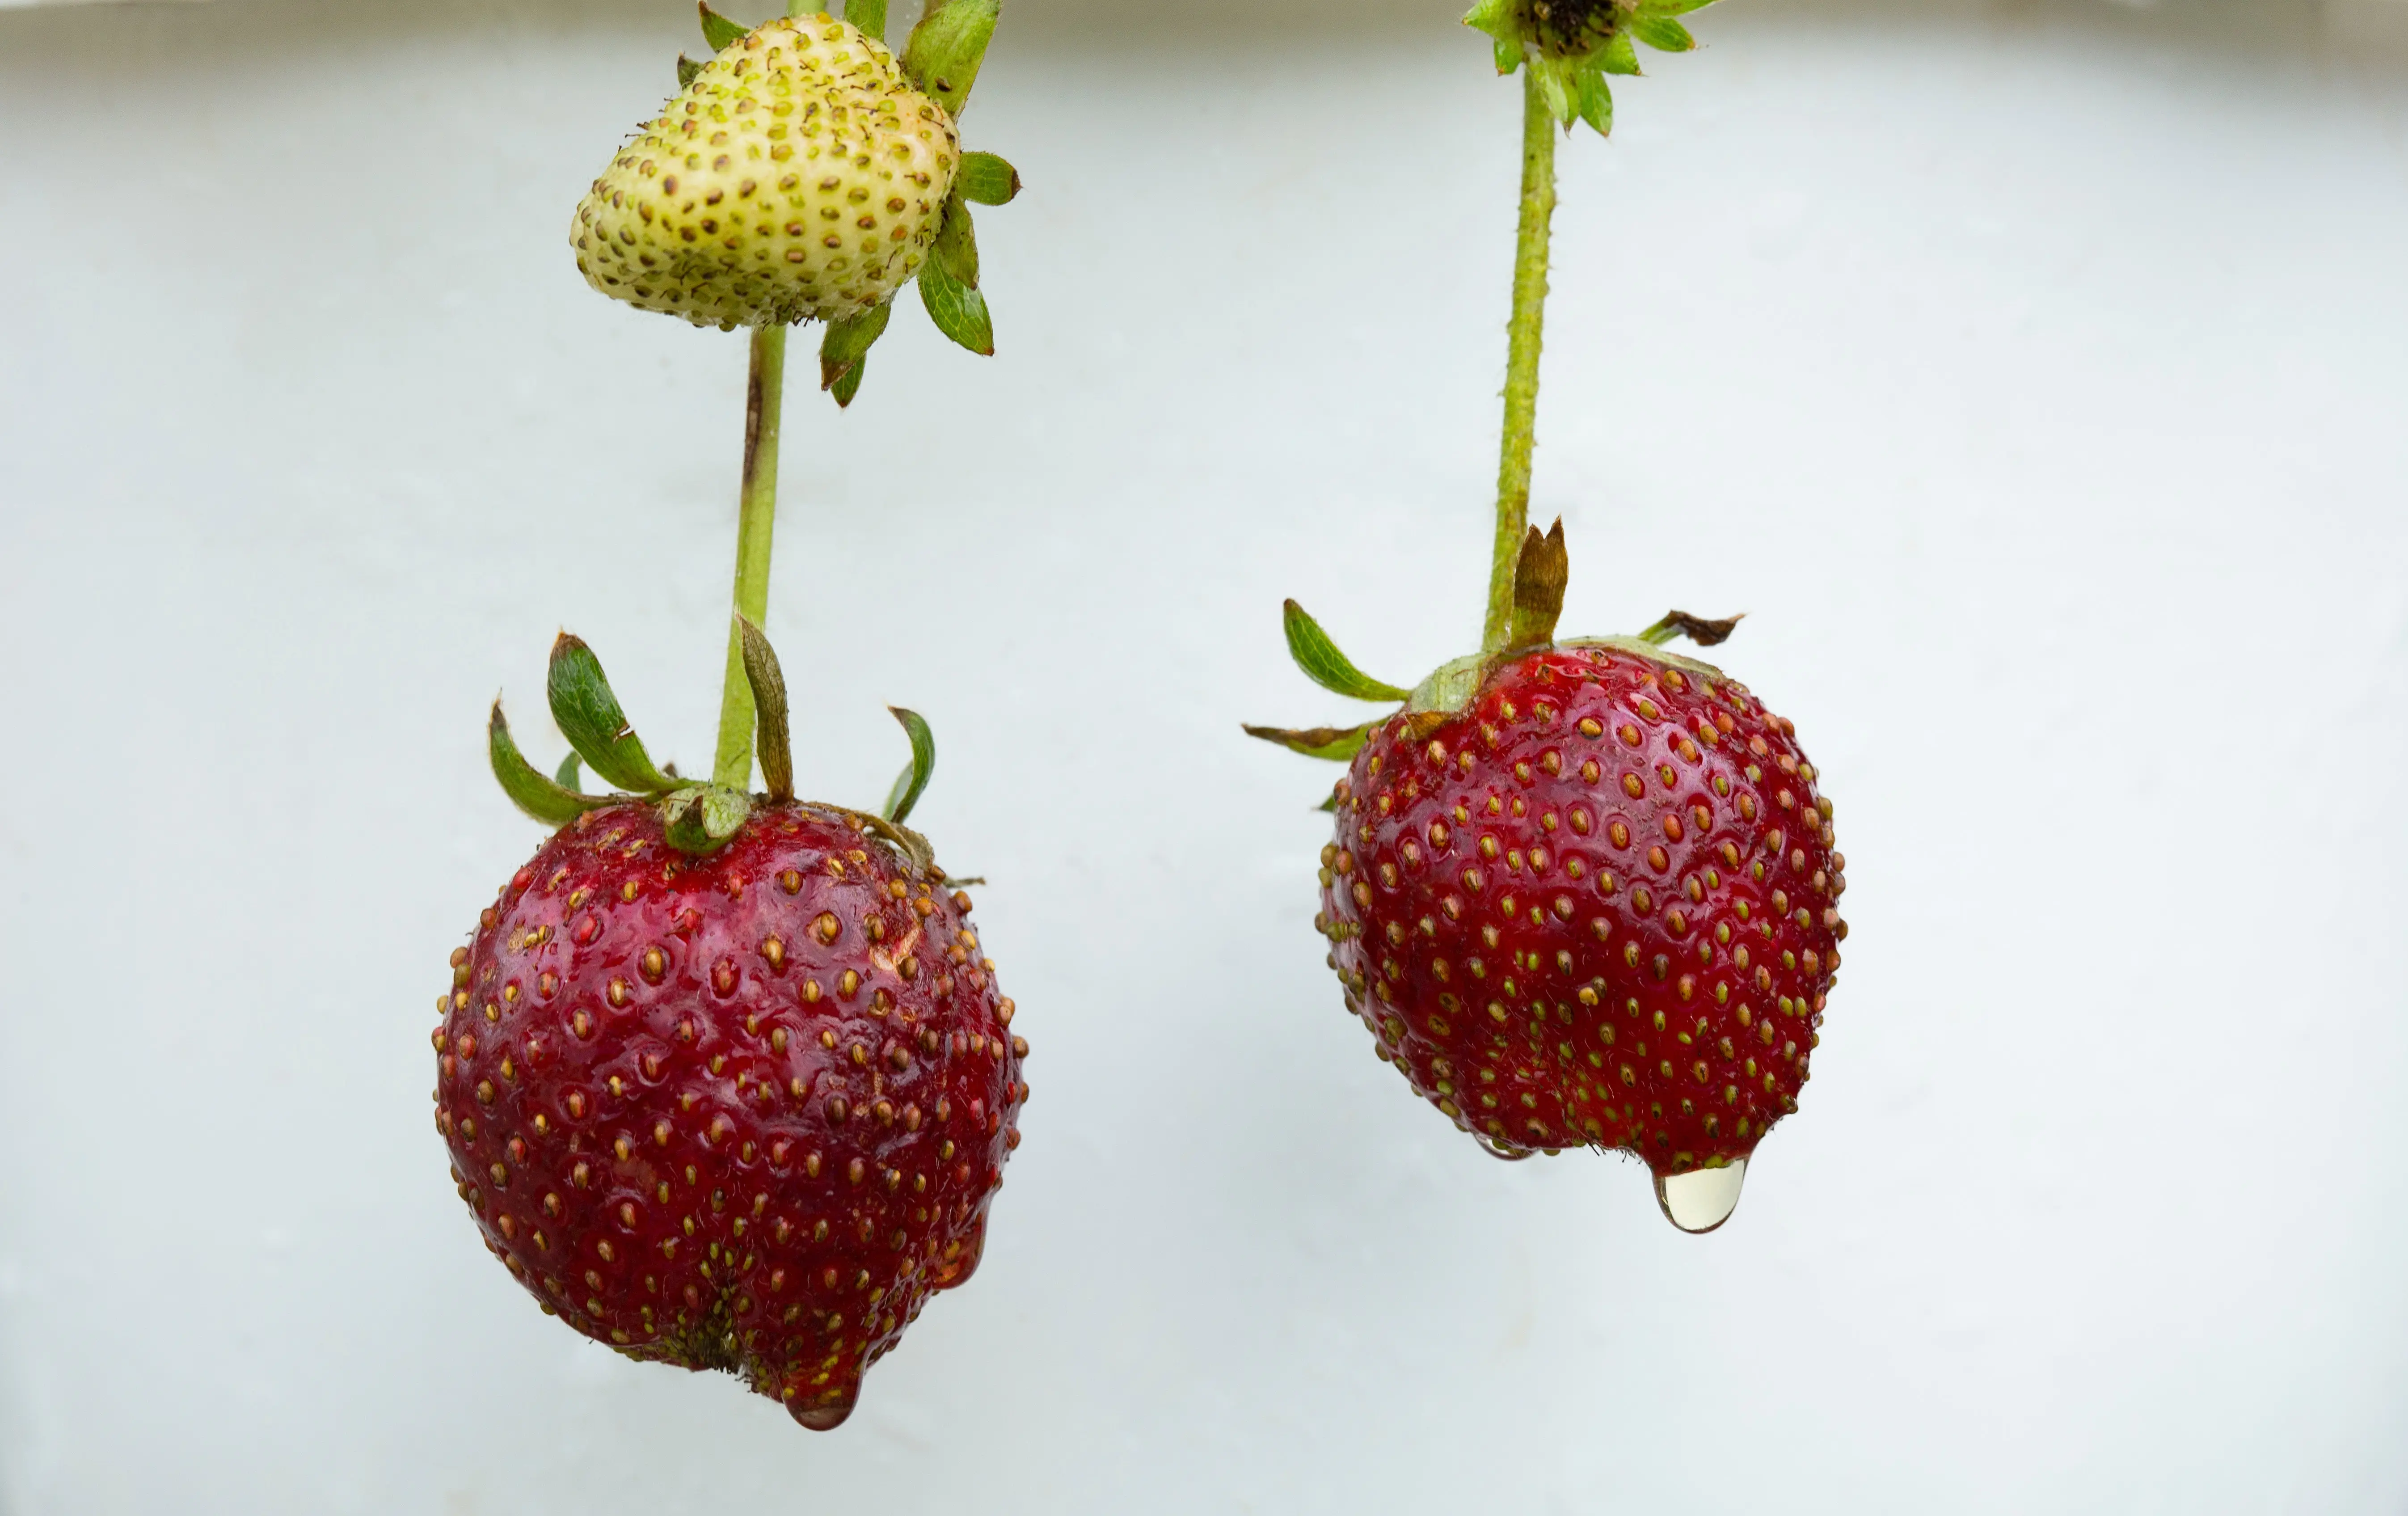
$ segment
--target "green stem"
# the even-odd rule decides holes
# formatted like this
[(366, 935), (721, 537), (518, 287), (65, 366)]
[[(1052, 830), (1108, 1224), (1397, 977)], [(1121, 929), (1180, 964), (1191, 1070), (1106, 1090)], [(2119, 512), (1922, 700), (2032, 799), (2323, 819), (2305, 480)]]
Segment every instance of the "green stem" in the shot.
[[(787, 329), (780, 324), (752, 329), (744, 448), (733, 608), (757, 625), (765, 622), (776, 507), (780, 422)], [(750, 791), (754, 757), (754, 702), (745, 671), (740, 629), (731, 621), (714, 774), (717, 783)]]
[(1556, 199), (1554, 161), (1557, 124), (1541, 96), (1534, 68), (1526, 66), (1522, 179), (1506, 379), (1496, 528), (1483, 650), (1501, 650), (1510, 641), (1514, 602), (1514, 577), (1527, 522), (1552, 216)]

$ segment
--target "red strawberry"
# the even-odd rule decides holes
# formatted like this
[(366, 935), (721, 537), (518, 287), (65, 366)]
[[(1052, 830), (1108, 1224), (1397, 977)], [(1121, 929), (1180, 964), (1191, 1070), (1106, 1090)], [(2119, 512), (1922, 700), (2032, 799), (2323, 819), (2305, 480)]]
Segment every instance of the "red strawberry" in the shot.
[[(853, 1407), (864, 1369), (894, 1346), (933, 1292), (967, 1281), (981, 1253), (989, 1202), (1017, 1136), (1025, 1043), (1007, 1031), (1013, 1014), (968, 922), (968, 896), (950, 891), (917, 837), (877, 818), (778, 795), (780, 765), (765, 725), (764, 764), (772, 783), (725, 839), (697, 854), (676, 836), (678, 801), (595, 797), (516, 874), (453, 964), (437, 1031), (437, 1124), (487, 1245), (551, 1313), (633, 1358), (735, 1372), (814, 1430), (838, 1425)], [(532, 776), (495, 711), (496, 769), (518, 798)], [(624, 766), (571, 702), (562, 728)], [(591, 656), (567, 638), (555, 656), (555, 711), (561, 661)], [(598, 729), (624, 732), (613, 701)]]
[[(1360, 738), (1334, 797), (1337, 839), (1323, 851), (1321, 929), (1350, 1006), (1414, 1089), (1501, 1157), (1580, 1146), (1633, 1151), (1649, 1163), (1675, 1223), (1706, 1230), (1727, 1215), (1746, 1157), (1782, 1116), (1795, 1110), (1839, 960), (1843, 868), (1813, 768), (1795, 743), (1793, 730), (1727, 675), (1636, 638), (1549, 642), (1447, 666), (1397, 714), (1354, 732), (1276, 733), (1292, 746), (1326, 751)], [(1729, 627), (1675, 615), (1650, 635), (1684, 631), (1716, 641)], [(1663, 1180), (1713, 1171), (1715, 1177), (1666, 1190)]]

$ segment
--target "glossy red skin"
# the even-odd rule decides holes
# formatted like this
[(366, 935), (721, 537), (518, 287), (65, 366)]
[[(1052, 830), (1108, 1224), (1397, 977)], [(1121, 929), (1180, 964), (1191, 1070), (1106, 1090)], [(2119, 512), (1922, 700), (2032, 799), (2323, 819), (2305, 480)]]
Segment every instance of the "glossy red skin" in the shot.
[(1399, 714), (1378, 728), (1339, 785), (1336, 842), (1324, 851), (1322, 927), (1348, 1002), (1416, 1091), (1502, 1157), (1581, 1146), (1634, 1151), (1663, 1176), (1742, 1159), (1796, 1102), (1839, 960), (1842, 864), (1813, 775), (1784, 722), (1727, 677), (1618, 648), (1568, 645), (1526, 653), (1493, 671), (1459, 714)]
[(470, 947), (457, 951), (437, 1032), (437, 1123), (487, 1245), (551, 1313), (632, 1357), (737, 1372), (810, 1428), (832, 1428), (853, 1406), (865, 1367), (893, 1347), (933, 1291), (964, 1283), (979, 1261), (988, 1207), (1017, 1134), (1025, 1050), (960, 902), (844, 812), (762, 801), (736, 838), (709, 857), (691, 859), (667, 846), (654, 808), (634, 804), (589, 813), (551, 838), (483, 913)]

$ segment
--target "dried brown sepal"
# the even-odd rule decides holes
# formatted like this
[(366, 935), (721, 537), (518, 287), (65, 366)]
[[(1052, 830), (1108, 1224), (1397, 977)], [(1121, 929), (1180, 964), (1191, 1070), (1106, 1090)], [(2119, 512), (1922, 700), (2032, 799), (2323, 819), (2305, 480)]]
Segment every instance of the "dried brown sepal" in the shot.
[(1516, 568), (1513, 613), (1508, 649), (1516, 650), (1542, 645), (1552, 641), (1562, 608), (1570, 565), (1560, 517), (1543, 536), (1534, 526), (1527, 531)]
[(1640, 635), (1641, 640), (1659, 647), (1676, 636), (1684, 636), (1699, 647), (1716, 646), (1727, 640), (1744, 618), (1745, 612), (1724, 619), (1701, 618), (1682, 610), (1670, 610), (1655, 624)]
[(1303, 755), (1339, 762), (1350, 761), (1369, 738), (1370, 732), (1380, 723), (1376, 722), (1347, 728), (1284, 729), (1249, 724), (1241, 726), (1247, 735), (1280, 745)]

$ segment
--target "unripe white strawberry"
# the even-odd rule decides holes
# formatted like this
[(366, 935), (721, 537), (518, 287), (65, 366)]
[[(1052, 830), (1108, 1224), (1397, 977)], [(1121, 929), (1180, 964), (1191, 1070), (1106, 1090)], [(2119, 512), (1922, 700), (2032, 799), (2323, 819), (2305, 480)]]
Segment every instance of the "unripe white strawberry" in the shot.
[(613, 160), (578, 207), (571, 233), (580, 267), (595, 289), (638, 307), (718, 328), (845, 320), (885, 301), (918, 272), (934, 242), (961, 158), (955, 123), (943, 107), (914, 88), (888, 49), (849, 23), (820, 14), (769, 21), (722, 50)]

